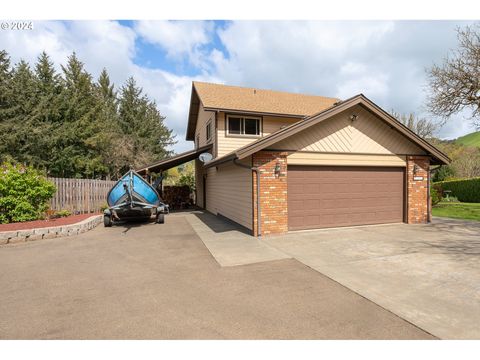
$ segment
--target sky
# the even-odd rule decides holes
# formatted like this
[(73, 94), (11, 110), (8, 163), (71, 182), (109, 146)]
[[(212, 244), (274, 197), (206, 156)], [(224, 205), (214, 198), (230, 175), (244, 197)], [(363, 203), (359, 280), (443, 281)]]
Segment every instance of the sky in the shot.
[[(48, 53), (59, 71), (69, 55), (74, 51), (95, 79), (105, 66), (118, 89), (128, 77), (133, 76), (149, 97), (155, 100), (160, 111), (166, 118), (166, 125), (175, 131), (177, 144), (172, 147), (178, 153), (193, 148), (193, 143), (185, 141), (185, 135), (192, 80), (343, 98), (362, 93), (386, 110), (428, 116), (424, 105), (428, 91), (426, 70), (435, 63), (440, 64), (445, 57), (457, 44), (455, 28), (470, 24), (462, 21), (220, 21), (34, 21), (34, 30), (12, 31), (0, 31), (0, 47), (9, 53), (14, 64), (23, 58), (33, 64), (42, 50)], [(438, 137), (451, 139), (475, 131), (466, 112), (451, 118), (438, 132)]]

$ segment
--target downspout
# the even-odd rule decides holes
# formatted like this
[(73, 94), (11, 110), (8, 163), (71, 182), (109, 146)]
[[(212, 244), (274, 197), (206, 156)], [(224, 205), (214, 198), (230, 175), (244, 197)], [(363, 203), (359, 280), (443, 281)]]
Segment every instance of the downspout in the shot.
[(261, 236), (261, 217), (260, 196), (260, 173), (258, 167), (250, 167), (250, 166), (239, 163), (237, 158), (235, 158), (234, 160), (233, 158), (233, 163), (238, 166), (244, 168), (254, 171), (256, 175), (257, 193), (256, 199), (257, 205), (257, 236)]
[(431, 195), (431, 178), (432, 174), (436, 173), (442, 166), (443, 165), (440, 165), (434, 168), (429, 168), (428, 175), (428, 182), (427, 189), (428, 193), (427, 197), (428, 201), (427, 205), (428, 213), (428, 222), (430, 223), (432, 219), (432, 215), (431, 210), (432, 212)]
[(427, 223), (430, 223), (431, 221), (431, 201), (430, 186), (431, 188), (430, 180), (431, 176), (430, 169), (428, 169), (427, 174)]

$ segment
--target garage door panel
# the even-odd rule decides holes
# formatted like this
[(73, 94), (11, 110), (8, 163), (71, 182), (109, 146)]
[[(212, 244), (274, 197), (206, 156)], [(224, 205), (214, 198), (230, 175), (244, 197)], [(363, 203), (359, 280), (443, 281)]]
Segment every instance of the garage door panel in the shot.
[(288, 206), (289, 226), (290, 230), (369, 224), (403, 222), (404, 186), (404, 168), (351, 167), (306, 166), (288, 166)]
[[(301, 195), (305, 193), (304, 188), (304, 184), (291, 184), (293, 185), (288, 188), (289, 193), (293, 195)], [(289, 180), (292, 180), (290, 177)]]
[(292, 213), (303, 208), (303, 203), (305, 202), (301, 199), (297, 199), (299, 200), (294, 200), (292, 201), (288, 204), (289, 208), (289, 209)]

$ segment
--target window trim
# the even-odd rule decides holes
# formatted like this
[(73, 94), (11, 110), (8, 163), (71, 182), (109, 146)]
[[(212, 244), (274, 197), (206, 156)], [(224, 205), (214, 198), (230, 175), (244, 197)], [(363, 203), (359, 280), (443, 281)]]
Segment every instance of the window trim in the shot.
[(210, 118), (206, 125), (205, 132), (206, 130), (206, 141), (207, 143), (211, 141), (212, 139), (212, 122)]
[[(225, 136), (228, 137), (251, 138), (261, 138), (263, 135), (263, 117), (239, 114), (226, 114), (225, 119)], [(259, 134), (257, 135), (241, 133), (239, 134), (230, 134), (229, 131), (229, 121), (230, 117), (235, 118), (240, 118), (241, 122), (240, 131), (243, 132), (245, 127), (244, 122), (246, 118), (249, 119), (254, 119), (259, 121)]]

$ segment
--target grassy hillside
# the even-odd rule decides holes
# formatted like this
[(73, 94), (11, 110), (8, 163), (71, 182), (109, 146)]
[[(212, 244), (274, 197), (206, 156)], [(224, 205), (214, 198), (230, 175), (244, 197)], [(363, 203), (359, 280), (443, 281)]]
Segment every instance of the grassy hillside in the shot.
[(466, 146), (475, 146), (480, 147), (480, 131), (478, 132), (474, 132), (458, 138), (455, 142)]

